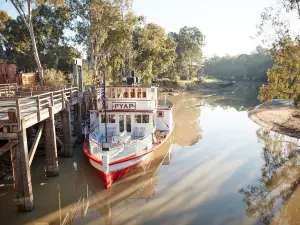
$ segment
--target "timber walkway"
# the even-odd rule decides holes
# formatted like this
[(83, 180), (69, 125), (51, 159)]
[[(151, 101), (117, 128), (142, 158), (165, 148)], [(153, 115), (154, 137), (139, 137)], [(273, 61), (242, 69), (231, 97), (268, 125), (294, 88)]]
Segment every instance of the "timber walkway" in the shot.
[[(8, 142), (0, 148), (0, 156), (10, 150), (16, 194), (16, 201), (19, 211), (31, 211), (33, 208), (33, 197), (31, 180), (30, 167), (40, 140), (43, 133), (44, 141), (44, 147), (46, 158), (46, 172), (47, 176), (57, 176), (59, 173), (58, 169), (57, 142), (63, 147), (63, 155), (69, 157), (73, 155), (73, 140), (71, 126), (71, 113), (70, 111), (71, 105), (74, 109), (74, 125), (77, 136), (82, 134), (82, 126), (81, 122), (86, 110), (85, 102), (83, 100), (83, 93), (80, 93), (78, 87), (63, 88), (57, 89), (46, 87), (19, 88), (16, 84), (0, 85), (0, 140), (5, 140)], [(63, 140), (60, 140), (55, 131), (55, 121), (54, 117), (57, 113), (61, 118), (62, 132)], [(29, 138), (28, 131), (36, 130), (35, 139)]]

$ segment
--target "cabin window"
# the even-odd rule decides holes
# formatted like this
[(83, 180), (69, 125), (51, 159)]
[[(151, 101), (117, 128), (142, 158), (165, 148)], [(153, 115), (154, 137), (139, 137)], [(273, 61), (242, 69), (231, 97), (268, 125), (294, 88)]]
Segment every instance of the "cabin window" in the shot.
[(143, 91), (143, 98), (146, 98), (147, 96), (147, 92), (145, 91)]
[(124, 132), (124, 115), (119, 115), (119, 130), (121, 133)]
[(142, 120), (141, 115), (135, 115), (135, 123), (141, 123)]
[(142, 123), (149, 123), (149, 115), (142, 115)]
[(135, 89), (132, 89), (131, 92), (131, 98), (135, 98)]
[(157, 117), (164, 117), (164, 112), (162, 111), (158, 111), (157, 113)]
[(124, 98), (129, 98), (129, 91), (131, 91), (127, 89), (129, 88), (126, 88), (124, 94)]
[(116, 121), (115, 115), (109, 115), (108, 118), (108, 122), (111, 123), (115, 123)]
[(118, 87), (116, 90), (116, 98), (122, 98), (121, 91)]
[(111, 89), (112, 95), (111, 97), (113, 98), (116, 98), (116, 91), (118, 91), (114, 88)]
[(138, 90), (138, 96), (136, 97), (141, 98), (141, 94), (142, 94), (140, 87)]
[(101, 115), (101, 123), (105, 123), (105, 115)]

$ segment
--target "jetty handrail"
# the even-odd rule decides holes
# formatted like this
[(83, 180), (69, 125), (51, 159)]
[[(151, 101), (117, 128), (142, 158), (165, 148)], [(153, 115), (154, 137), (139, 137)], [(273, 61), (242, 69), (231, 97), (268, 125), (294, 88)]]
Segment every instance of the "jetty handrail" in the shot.
[(6, 84), (0, 84), (0, 95), (4, 94), (5, 97), (8, 97), (10, 93), (11, 94), (12, 94), (19, 89), (19, 87), (17, 83), (10, 83)]
[(60, 90), (47, 92), (48, 93), (43, 93), (36, 95), (17, 99), (16, 102), (16, 108), (19, 122), (21, 115), (27, 114), (29, 115), (36, 114), (38, 118), (39, 119), (40, 119), (40, 115), (42, 110), (50, 107), (60, 106), (65, 107), (65, 103), (68, 102), (72, 102), (74, 98), (78, 98), (78, 87), (73, 87), (69, 88), (65, 88)]

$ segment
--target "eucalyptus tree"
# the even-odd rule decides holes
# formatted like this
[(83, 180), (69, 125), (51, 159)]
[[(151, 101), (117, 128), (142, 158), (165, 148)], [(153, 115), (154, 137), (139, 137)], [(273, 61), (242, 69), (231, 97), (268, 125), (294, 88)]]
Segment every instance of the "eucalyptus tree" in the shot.
[[(299, 74), (300, 46), (300, 33), (295, 34), (291, 31), (289, 20), (284, 18), (289, 18), (293, 14), (297, 16), (300, 21), (300, 0), (281, 0), (278, 6), (266, 8), (261, 15), (261, 22), (259, 25), (259, 30), (258, 34), (263, 36), (267, 41), (271, 40), (271, 48), (272, 56), (275, 62), (274, 66), (268, 71), (268, 84), (261, 87), (260, 93), (258, 98), (262, 101), (268, 101), (274, 98), (286, 98), (295, 100), (296, 105), (300, 103), (300, 78)], [(270, 27), (273, 27), (273, 33), (269, 34)]]
[[(39, 5), (32, 10), (32, 23), (36, 40), (36, 45), (39, 50), (39, 57), (42, 68), (54, 68), (61, 69), (66, 72), (69, 70), (72, 63), (72, 58), (80, 56), (79, 52), (68, 43), (65, 35), (65, 31), (68, 27), (72, 18), (72, 12), (69, 7), (61, 6), (54, 7), (47, 5)], [(32, 53), (31, 40), (30, 34), (26, 26), (20, 16), (15, 19), (8, 16), (6, 12), (0, 10), (0, 23), (4, 25), (0, 27), (0, 33), (3, 38), (4, 45), (6, 49), (12, 55), (16, 62), (19, 70), (31, 72), (35, 70), (36, 66), (34, 62), (35, 59)]]
[(170, 69), (170, 73), (172, 73), (174, 78), (176, 76), (184, 77), (186, 79), (190, 79), (197, 74), (197, 72), (200, 67), (202, 56), (202, 48), (204, 44), (205, 37), (199, 29), (195, 27), (188, 27), (186, 26), (180, 29), (179, 33), (170, 32), (170, 34), (174, 39), (177, 43), (176, 51), (177, 55), (176, 60), (174, 64)]
[(98, 79), (99, 77), (103, 77), (104, 72), (114, 72), (119, 70), (124, 64), (125, 57), (129, 50), (130, 43), (133, 27), (137, 21), (137, 19), (131, 10), (131, 0), (71, 0), (70, 4), (74, 11), (77, 17), (74, 23), (73, 29), (76, 33), (75, 40), (78, 44), (82, 45), (87, 54), (89, 60), (92, 66), (94, 73), (94, 79)]
[(148, 82), (152, 78), (159, 74), (167, 72), (169, 68), (174, 62), (176, 58), (176, 48), (177, 44), (171, 36), (166, 34), (163, 28), (158, 25), (150, 23), (142, 27), (142, 26), (136, 28), (133, 34), (133, 48), (135, 52), (134, 66), (138, 74), (142, 77), (144, 81)]
[(34, 56), (36, 63), (37, 68), (39, 73), (39, 77), (41, 81), (41, 84), (43, 84), (43, 78), (44, 80), (43, 72), (43, 68), (41, 64), (38, 50), (36, 42), (36, 39), (34, 31), (34, 27), (32, 21), (32, 16), (33, 18), (32, 12), (33, 8), (39, 5), (46, 4), (50, 4), (55, 5), (64, 4), (64, 0), (10, 0), (10, 1), (13, 5), (19, 14), (29, 32), (31, 41), (31, 45)]

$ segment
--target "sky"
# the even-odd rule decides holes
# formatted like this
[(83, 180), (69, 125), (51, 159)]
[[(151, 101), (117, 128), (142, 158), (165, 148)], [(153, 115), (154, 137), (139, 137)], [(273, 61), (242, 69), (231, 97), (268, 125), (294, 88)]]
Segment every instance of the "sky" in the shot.
[[(279, 1), (277, 0), (189, 0), (133, 0), (133, 9), (136, 14), (145, 16), (148, 23), (155, 23), (165, 28), (167, 32), (179, 32), (180, 28), (185, 26), (198, 27), (201, 32), (205, 35), (205, 46), (203, 50), (203, 55), (207, 57), (215, 55), (223, 56), (227, 54), (233, 55), (242, 54), (247, 54), (255, 50), (256, 46), (262, 45), (262, 40), (250, 38), (255, 35), (257, 31), (256, 26), (260, 21), (260, 15), (264, 8), (274, 5)], [(0, 10), (6, 10), (12, 17), (18, 14), (9, 1), (0, 0)]]

